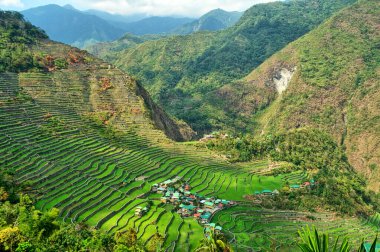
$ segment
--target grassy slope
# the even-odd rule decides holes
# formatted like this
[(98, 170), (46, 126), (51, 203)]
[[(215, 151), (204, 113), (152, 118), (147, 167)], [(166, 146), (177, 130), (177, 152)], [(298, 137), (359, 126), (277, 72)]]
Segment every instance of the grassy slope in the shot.
[[(164, 106), (165, 110), (190, 124), (199, 133), (226, 126), (234, 128), (234, 122), (227, 120), (230, 115), (224, 112), (224, 108), (214, 91), (224, 84), (243, 77), (277, 51), (314, 28), (336, 11), (349, 4), (355, 0), (327, 1), (300, 1), (296, 0), (288, 3), (281, 2), (255, 5), (247, 11), (236, 25), (224, 31), (213, 33), (199, 33), (188, 36), (177, 36), (156, 41), (144, 43), (136, 47), (120, 51), (113, 62), (118, 66), (137, 77), (152, 95), (154, 99)], [(213, 94), (214, 98), (210, 99)]]
[[(379, 102), (380, 97), (379, 90), (379, 43), (380, 39), (379, 24), (380, 4), (376, 1), (370, 1), (362, 1), (343, 11), (306, 36), (298, 40), (270, 59), (248, 76), (244, 85), (248, 88), (259, 88), (264, 81), (273, 90), (273, 70), (284, 68), (297, 68), (287, 91), (266, 109), (256, 116), (255, 121), (258, 129), (269, 132), (307, 126), (312, 126), (326, 130), (333, 135), (337, 141), (345, 146), (351, 164), (367, 176), (370, 180), (372, 189), (379, 191), (378, 179), (380, 175), (378, 164), (380, 160), (379, 135), (380, 137)], [(251, 98), (246, 95), (242, 100)]]

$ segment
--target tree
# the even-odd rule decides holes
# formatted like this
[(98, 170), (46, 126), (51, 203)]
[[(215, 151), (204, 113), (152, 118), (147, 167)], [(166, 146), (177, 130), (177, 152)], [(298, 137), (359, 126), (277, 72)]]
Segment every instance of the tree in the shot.
[[(121, 247), (132, 248), (136, 247), (137, 245), (137, 233), (135, 229), (131, 228), (126, 232), (116, 232), (114, 238), (116, 242), (116, 246), (120, 249)], [(119, 250), (122, 251), (124, 250)]]
[(161, 251), (161, 248), (164, 241), (164, 238), (160, 233), (156, 232), (149, 242), (147, 246), (147, 250), (153, 252), (157, 251)]
[(211, 232), (209, 237), (205, 237), (201, 242), (199, 246), (196, 250), (196, 252), (233, 252), (232, 248), (224, 241), (223, 240), (221, 236), (217, 236), (214, 232)]
[(19, 241), (21, 240), (21, 236), (20, 231), (18, 227), (8, 227), (0, 231), (0, 251), (14, 251), (14, 250), (17, 246)]

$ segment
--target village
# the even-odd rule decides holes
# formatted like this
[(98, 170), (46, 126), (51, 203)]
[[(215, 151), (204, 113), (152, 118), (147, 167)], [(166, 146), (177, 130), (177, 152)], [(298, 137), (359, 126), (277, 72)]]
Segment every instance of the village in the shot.
[[(213, 215), (218, 211), (227, 208), (236, 204), (235, 202), (213, 197), (205, 197), (199, 194), (191, 192), (191, 186), (187, 183), (183, 181), (181, 177), (175, 177), (174, 179), (170, 179), (158, 184), (153, 184), (150, 192), (161, 194), (160, 200), (162, 204), (172, 204), (176, 212), (184, 218), (195, 218), (200, 224), (204, 226), (205, 235), (207, 236), (212, 231), (219, 234), (222, 230), (222, 227), (210, 222)], [(135, 215), (140, 217), (146, 213), (149, 209), (149, 207), (137, 207), (135, 211)]]
[[(191, 190), (191, 186), (180, 177), (176, 177), (157, 184), (153, 184), (151, 188), (151, 193), (162, 195), (159, 199), (162, 204), (171, 204), (177, 213), (181, 215), (182, 218), (195, 218), (204, 228), (205, 236), (209, 236), (211, 231), (217, 234), (222, 231), (222, 227), (210, 222), (214, 214), (218, 211), (236, 205), (236, 202), (231, 201), (214, 197), (205, 197), (197, 193), (193, 193)], [(295, 191), (303, 189), (313, 189), (317, 183), (312, 179), (299, 185), (298, 184), (290, 185), (288, 186), (290, 191)], [(265, 189), (261, 191), (255, 191), (253, 197), (259, 198), (274, 196), (281, 193), (277, 190), (273, 190)], [(135, 210), (135, 216), (142, 217), (150, 210), (150, 205), (138, 206)]]

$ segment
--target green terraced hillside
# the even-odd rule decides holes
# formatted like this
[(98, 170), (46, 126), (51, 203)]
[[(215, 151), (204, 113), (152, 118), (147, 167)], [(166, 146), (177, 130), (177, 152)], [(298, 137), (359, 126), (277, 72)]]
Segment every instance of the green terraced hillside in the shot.
[[(256, 190), (281, 188), (286, 181), (286, 176), (258, 176), (244, 168), (234, 167), (225, 163), (204, 160), (200, 162), (196, 152), (179, 154), (174, 152), (176, 145), (172, 144), (172, 148), (165, 148), (153, 143), (146, 137), (137, 134), (132, 128), (121, 133), (116, 138), (111, 138), (99, 130), (99, 126), (93, 126), (83, 119), (79, 111), (86, 111), (84, 97), (70, 96), (70, 90), (65, 94), (56, 88), (55, 97), (46, 87), (63, 85), (63, 81), (71, 81), (70, 89), (80, 89), (84, 87), (70, 78), (55, 79), (60, 75), (65, 76), (65, 70), (53, 74), (31, 73), (14, 74), (8, 73), (0, 74), (0, 89), (1, 93), (0, 108), (0, 152), (1, 156), (0, 167), (14, 173), (18, 182), (27, 182), (31, 184), (30, 193), (37, 198), (37, 207), (45, 210), (57, 206), (60, 210), (60, 216), (67, 221), (82, 221), (110, 232), (125, 230), (129, 227), (135, 227), (138, 231), (138, 236), (148, 241), (156, 229), (166, 237), (165, 245), (181, 252), (183, 247), (194, 248), (203, 235), (202, 227), (193, 219), (184, 219), (167, 209), (157, 206), (159, 202), (155, 201), (147, 215), (139, 219), (134, 216), (134, 210), (137, 206), (142, 205), (150, 199), (149, 192), (152, 185), (180, 175), (192, 185), (194, 191), (207, 196), (214, 196), (242, 202), (244, 195), (251, 194)], [(268, 162), (262, 162), (250, 169), (264, 168), (268, 166)], [(299, 181), (304, 177), (297, 175)], [(179, 150), (185, 147), (177, 146)], [(192, 233), (187, 232), (191, 228)]]
[[(163, 248), (168, 251), (193, 251), (204, 237), (204, 228), (193, 217), (182, 218), (171, 204), (162, 205), (160, 195), (152, 192), (153, 185), (179, 176), (191, 186), (191, 192), (209, 198), (213, 197), (233, 201), (237, 206), (216, 213), (213, 220), (222, 226), (226, 233), (236, 237), (230, 242), (242, 250), (252, 247), (265, 250), (273, 247), (272, 235), (278, 244), (291, 245), (292, 233), (306, 223), (315, 223), (304, 219), (305, 213), (294, 213), (297, 218), (289, 218), (280, 224), (289, 228), (288, 236), (279, 234), (278, 221), (289, 213), (259, 209), (250, 205), (249, 195), (253, 195), (257, 191), (265, 192), (279, 190), (290, 184), (299, 185), (313, 177), (306, 171), (293, 171), (274, 176), (273, 169), (289, 168), (286, 162), (273, 163), (268, 157), (246, 164), (231, 164), (215, 153), (197, 145), (178, 143), (168, 139), (184, 140), (191, 138), (193, 132), (182, 122), (176, 122), (151, 100), (149, 94), (132, 78), (113, 66), (77, 49), (47, 40), (42, 36), (26, 44), (22, 38), (17, 41), (27, 52), (32, 64), (19, 66), (16, 57), (9, 61), (2, 53), (0, 58), (10, 64), (0, 74), (0, 170), (13, 175), (17, 183), (26, 185), (26, 191), (35, 201), (37, 208), (43, 211), (58, 207), (61, 220), (68, 222), (82, 222), (111, 234), (132, 228), (136, 230), (139, 239), (147, 245), (157, 232), (164, 237)], [(340, 227), (347, 229), (344, 223), (327, 216), (325, 221), (321, 221), (321, 228), (335, 226), (337, 234)], [(19, 46), (5, 47), (12, 42), (2, 39), (0, 43), (13, 56), (17, 56)], [(368, 236), (373, 230), (355, 219), (351, 222), (367, 231)], [(136, 209), (145, 209), (141, 217)], [(17, 24), (18, 29), (31, 27)], [(16, 27), (6, 22), (5, 28)], [(251, 236), (252, 233), (259, 234), (260, 238)], [(314, 216), (322, 218), (323, 212)], [(4, 71), (15, 69), (13, 73)], [(305, 222), (296, 222), (299, 218)], [(22, 23), (18, 16), (13, 16)]]

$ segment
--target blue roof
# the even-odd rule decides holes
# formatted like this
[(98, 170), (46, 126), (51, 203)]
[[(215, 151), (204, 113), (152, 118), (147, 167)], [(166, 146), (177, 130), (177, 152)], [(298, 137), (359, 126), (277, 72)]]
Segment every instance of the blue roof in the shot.
[(203, 219), (207, 219), (211, 217), (211, 213), (207, 212), (201, 215), (202, 220)]
[(185, 205), (181, 206), (181, 207), (188, 210), (192, 210), (196, 208), (196, 206), (190, 205)]
[(271, 190), (266, 189), (261, 191), (263, 192), (261, 193), (272, 193), (272, 191)]

